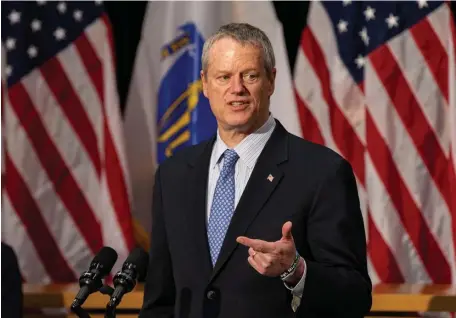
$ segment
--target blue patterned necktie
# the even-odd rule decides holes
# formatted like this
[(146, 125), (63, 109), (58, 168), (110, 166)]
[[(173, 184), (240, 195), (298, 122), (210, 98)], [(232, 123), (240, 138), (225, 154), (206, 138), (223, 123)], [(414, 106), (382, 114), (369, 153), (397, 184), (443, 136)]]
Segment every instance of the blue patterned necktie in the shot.
[(237, 153), (234, 150), (228, 149), (224, 153), (224, 163), (217, 182), (213, 198), (208, 225), (208, 235), (211, 258), (213, 265), (215, 264), (222, 246), (224, 238), (232, 217), (234, 211), (235, 191), (235, 183), (234, 179), (235, 171), (235, 165), (239, 157)]

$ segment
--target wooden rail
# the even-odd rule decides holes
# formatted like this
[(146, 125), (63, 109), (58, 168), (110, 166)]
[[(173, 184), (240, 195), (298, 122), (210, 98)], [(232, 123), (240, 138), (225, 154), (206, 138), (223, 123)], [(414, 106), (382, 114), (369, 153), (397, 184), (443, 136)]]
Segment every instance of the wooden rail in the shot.
[[(373, 304), (371, 310), (373, 312), (456, 312), (456, 286), (446, 285), (413, 285), (401, 284), (397, 285), (389, 284), (381, 284), (373, 287)], [(24, 306), (27, 311), (48, 308), (70, 308), (72, 302), (79, 288), (77, 285), (48, 285), (44, 286), (36, 285), (29, 285), (25, 284), (23, 289), (24, 291)], [(125, 310), (138, 311), (142, 304), (143, 300), (143, 286), (139, 284), (134, 291), (125, 295), (118, 309)], [(104, 310), (110, 297), (97, 293), (93, 293), (86, 301), (83, 307), (87, 310)], [(137, 314), (132, 313), (117, 316), (125, 318), (137, 317)], [(33, 314), (27, 314), (27, 318), (33, 317)], [(75, 317), (71, 315), (59, 317)], [(91, 315), (94, 318), (99, 315)]]

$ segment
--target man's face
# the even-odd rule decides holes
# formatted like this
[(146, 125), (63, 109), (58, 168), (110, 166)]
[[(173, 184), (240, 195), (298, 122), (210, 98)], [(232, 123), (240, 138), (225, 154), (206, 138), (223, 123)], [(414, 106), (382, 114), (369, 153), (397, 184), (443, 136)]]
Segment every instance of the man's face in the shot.
[(243, 45), (231, 38), (222, 38), (214, 43), (209, 53), (209, 60), (207, 74), (201, 73), (204, 94), (209, 100), (212, 111), (217, 120), (220, 129), (227, 130), (233, 130), (250, 133), (259, 128), (267, 119), (269, 115), (269, 98), (274, 90), (275, 69), (268, 77), (265, 70), (261, 48), (251, 45)]

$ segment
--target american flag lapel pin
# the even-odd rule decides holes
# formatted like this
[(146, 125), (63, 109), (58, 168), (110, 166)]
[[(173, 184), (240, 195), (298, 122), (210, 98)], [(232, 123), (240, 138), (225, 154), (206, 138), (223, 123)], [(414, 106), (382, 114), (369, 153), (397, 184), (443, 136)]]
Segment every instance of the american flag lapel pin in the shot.
[(270, 173), (269, 176), (268, 175), (267, 180), (270, 180), (268, 181), (272, 182), (274, 178)]

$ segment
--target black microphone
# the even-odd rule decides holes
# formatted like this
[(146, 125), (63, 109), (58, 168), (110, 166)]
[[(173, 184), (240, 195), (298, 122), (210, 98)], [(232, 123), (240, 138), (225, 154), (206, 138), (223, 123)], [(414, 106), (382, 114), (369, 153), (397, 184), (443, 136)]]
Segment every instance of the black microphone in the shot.
[(109, 310), (113, 310), (120, 302), (124, 294), (132, 291), (136, 284), (137, 280), (142, 280), (146, 277), (148, 263), (149, 259), (149, 255), (140, 248), (135, 248), (130, 254), (124, 262), (121, 270), (117, 272), (113, 279), (113, 283), (115, 288), (112, 294), (109, 302), (107, 306)]
[(93, 259), (89, 266), (89, 270), (84, 272), (80, 277), (79, 280), (80, 289), (73, 301), (71, 308), (73, 311), (82, 305), (90, 294), (99, 290), (103, 285), (102, 279), (109, 274), (113, 267), (118, 257), (117, 252), (110, 247), (104, 246)]

